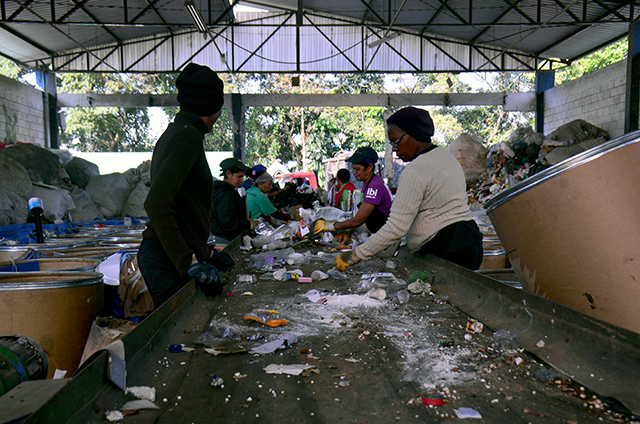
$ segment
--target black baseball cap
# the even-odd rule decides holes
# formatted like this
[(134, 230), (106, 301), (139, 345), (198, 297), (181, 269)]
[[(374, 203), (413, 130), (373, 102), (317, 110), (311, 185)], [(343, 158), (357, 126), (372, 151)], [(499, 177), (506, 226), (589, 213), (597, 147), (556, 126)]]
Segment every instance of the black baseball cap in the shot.
[(363, 163), (377, 163), (378, 159), (378, 155), (376, 151), (369, 147), (362, 147), (357, 149), (351, 157), (347, 159), (347, 161), (356, 164)]
[(220, 167), (223, 175), (227, 170), (229, 170), (236, 168), (238, 171), (235, 172), (243, 171), (245, 172), (251, 170), (251, 168), (245, 165), (239, 160), (235, 158), (227, 158), (220, 162)]

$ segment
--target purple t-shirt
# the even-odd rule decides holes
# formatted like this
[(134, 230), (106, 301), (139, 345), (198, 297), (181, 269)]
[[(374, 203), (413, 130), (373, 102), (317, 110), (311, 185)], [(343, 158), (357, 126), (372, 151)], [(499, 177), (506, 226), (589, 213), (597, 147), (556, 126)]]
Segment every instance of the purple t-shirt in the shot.
[(374, 175), (368, 184), (364, 184), (362, 191), (362, 200), (363, 202), (375, 205), (380, 212), (387, 216), (389, 216), (392, 203), (392, 194), (388, 186), (384, 182), (380, 176)]

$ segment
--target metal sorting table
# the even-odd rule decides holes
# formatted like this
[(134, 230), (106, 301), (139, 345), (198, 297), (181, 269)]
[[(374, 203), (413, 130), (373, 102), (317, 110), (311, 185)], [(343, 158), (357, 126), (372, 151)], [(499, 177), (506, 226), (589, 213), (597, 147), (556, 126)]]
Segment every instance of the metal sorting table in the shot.
[[(122, 339), (126, 350), (127, 386), (155, 386), (158, 409), (126, 416), (119, 423), (335, 423), (388, 422), (420, 423), (458, 420), (455, 410), (464, 407), (475, 408), (486, 423), (592, 423), (632, 421), (634, 415), (606, 396), (614, 396), (632, 411), (640, 412), (639, 335), (610, 325), (433, 257), (423, 262), (402, 248), (394, 261), (398, 268), (385, 270), (385, 260), (375, 259), (349, 268), (347, 280), (328, 279), (304, 285), (295, 281), (262, 280), (229, 284), (225, 288), (233, 297), (204, 298), (193, 281)], [(107, 379), (107, 353), (102, 353), (73, 377), (24, 422), (104, 423), (107, 410), (117, 410), (131, 399)], [(388, 298), (382, 301), (355, 292), (362, 272), (390, 271), (403, 280), (414, 270), (430, 271), (434, 295), (412, 295), (405, 305)], [(243, 341), (225, 345), (227, 354), (211, 355), (193, 341), (209, 326), (231, 328)], [(266, 342), (245, 339), (260, 332), (269, 342), (286, 333), (296, 334), (298, 341), (289, 347), (266, 355), (230, 352)], [(514, 355), (495, 354), (492, 347), (493, 331), (504, 328), (517, 332), (524, 351)], [(243, 317), (255, 308), (273, 309), (291, 323), (273, 329)], [(292, 376), (267, 374), (263, 369), (271, 364), (309, 364), (315, 368), (306, 375)], [(237, 250), (237, 241), (226, 247), (238, 262), (231, 276), (254, 273), (249, 255)], [(300, 267), (307, 277), (315, 269), (326, 271), (334, 266), (328, 262), (313, 262), (300, 266), (286, 266), (289, 270)], [(313, 304), (303, 295), (312, 288), (329, 294), (327, 304)], [(482, 333), (470, 335), (466, 329), (469, 315), (486, 324)], [(444, 397), (444, 406), (429, 407), (423, 404), (421, 397)], [(192, 352), (169, 353), (169, 345), (182, 343), (196, 349)], [(212, 388), (211, 373), (224, 378), (224, 387)], [(302, 244), (297, 252), (316, 251), (322, 248)], [(538, 375), (557, 375), (544, 383)]]

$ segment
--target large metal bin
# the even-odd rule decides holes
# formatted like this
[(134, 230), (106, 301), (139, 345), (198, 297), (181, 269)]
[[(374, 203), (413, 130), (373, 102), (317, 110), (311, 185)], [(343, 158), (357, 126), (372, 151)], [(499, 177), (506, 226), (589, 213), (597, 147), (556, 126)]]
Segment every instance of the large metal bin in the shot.
[(488, 214), (504, 247), (510, 262), (525, 290), (592, 316), (640, 333), (640, 130), (588, 150), (515, 185), (486, 203)]

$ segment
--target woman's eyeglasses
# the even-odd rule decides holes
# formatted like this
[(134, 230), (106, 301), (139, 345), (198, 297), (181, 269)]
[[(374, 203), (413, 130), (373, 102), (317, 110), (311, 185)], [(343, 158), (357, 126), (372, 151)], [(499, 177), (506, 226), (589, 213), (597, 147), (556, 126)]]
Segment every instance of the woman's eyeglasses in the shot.
[(390, 138), (389, 142), (392, 146), (396, 146), (396, 148), (402, 139), (407, 133), (405, 131), (404, 133), (399, 136), (399, 137), (394, 140), (391, 140)]

